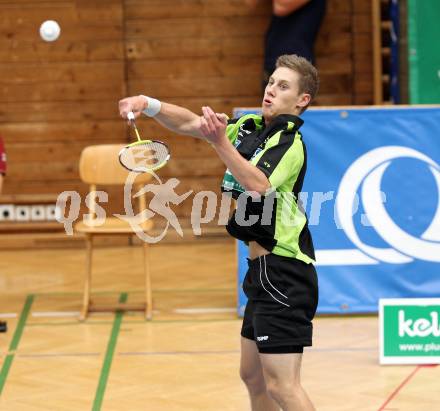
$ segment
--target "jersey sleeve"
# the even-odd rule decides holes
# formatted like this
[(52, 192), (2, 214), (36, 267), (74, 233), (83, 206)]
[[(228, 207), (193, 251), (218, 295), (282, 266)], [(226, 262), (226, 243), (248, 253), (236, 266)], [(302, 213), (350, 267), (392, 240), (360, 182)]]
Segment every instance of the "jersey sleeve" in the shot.
[(239, 118), (235, 119), (229, 119), (228, 122), (226, 129), (226, 134), (229, 141), (233, 144), (237, 138), (238, 133), (240, 124), (239, 123)]
[(256, 129), (256, 127), (261, 127), (261, 123), (262, 119), (260, 115), (252, 114), (246, 114), (238, 118), (228, 120), (228, 123), (226, 129), (226, 133), (227, 137), (233, 145), (237, 139), (240, 132), (240, 127), (245, 127), (248, 132)]
[(270, 139), (266, 145), (265, 149), (256, 156), (252, 163), (265, 174), (273, 188), (277, 189), (285, 183), (289, 181), (289, 187), (293, 185), (301, 170), (304, 163), (304, 156), (303, 145), (299, 133), (295, 134), (290, 132), (282, 132), (279, 136), (275, 136)]

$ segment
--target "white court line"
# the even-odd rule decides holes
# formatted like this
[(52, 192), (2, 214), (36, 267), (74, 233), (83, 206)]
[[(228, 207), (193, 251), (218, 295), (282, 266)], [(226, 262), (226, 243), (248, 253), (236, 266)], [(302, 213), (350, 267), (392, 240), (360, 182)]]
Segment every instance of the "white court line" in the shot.
[(208, 355), (231, 354), (239, 354), (241, 350), (235, 350), (213, 351), (165, 351), (159, 352), (161, 351), (151, 352), (119, 352), (118, 355), (125, 356), (152, 356), (175, 355)]
[[(40, 318), (50, 318), (75, 317), (79, 316), (80, 312), (78, 311), (50, 311), (46, 312), (34, 312), (30, 315), (33, 317)], [(93, 313), (94, 316), (98, 315), (99, 316), (112, 316), (114, 313), (111, 311), (107, 312), (105, 312)], [(161, 312), (158, 310), (153, 310), (153, 314), (157, 314)], [(2, 317), (1, 313), (0, 315), (0, 319)], [(128, 310), (127, 312), (132, 312)]]
[(16, 313), (0, 313), (0, 319), (7, 318), (15, 318), (19, 315)]
[[(210, 308), (177, 308), (172, 311), (179, 314), (193, 314), (216, 313), (229, 313), (236, 312), (236, 308), (226, 307)], [(49, 311), (45, 312), (32, 312), (31, 316), (35, 318), (56, 318), (71, 317), (75, 317), (79, 316), (80, 312), (78, 311)], [(0, 318), (17, 318), (19, 314), (15, 313), (0, 313)], [(110, 316), (114, 314), (111, 312), (102, 312), (98, 313), (94, 313), (94, 315)], [(152, 312), (156, 314), (160, 313), (159, 309)]]
[(92, 356), (99, 356), (102, 354), (97, 352), (95, 353), (51, 353), (31, 354), (16, 354), (20, 357), (29, 358), (37, 358), (56, 357), (71, 357)]
[(178, 308), (173, 310), (173, 312), (180, 314), (194, 314), (213, 313), (219, 313), (236, 312), (237, 308), (224, 307), (220, 307), (218, 308)]
[(80, 312), (78, 311), (55, 311), (51, 312), (35, 312), (31, 313), (32, 317), (42, 318), (49, 317), (74, 317), (79, 316)]

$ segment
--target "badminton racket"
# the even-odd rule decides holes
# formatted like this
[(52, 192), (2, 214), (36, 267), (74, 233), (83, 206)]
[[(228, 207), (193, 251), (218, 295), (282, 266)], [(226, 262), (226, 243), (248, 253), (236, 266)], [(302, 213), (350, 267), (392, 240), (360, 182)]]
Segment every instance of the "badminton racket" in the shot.
[(137, 141), (126, 146), (119, 152), (119, 160), (122, 166), (126, 168), (127, 170), (140, 173), (158, 170), (164, 166), (170, 160), (170, 151), (167, 145), (161, 141), (155, 140), (142, 140), (135, 123), (135, 117), (133, 112), (129, 112), (127, 118), (134, 130), (137, 138)]

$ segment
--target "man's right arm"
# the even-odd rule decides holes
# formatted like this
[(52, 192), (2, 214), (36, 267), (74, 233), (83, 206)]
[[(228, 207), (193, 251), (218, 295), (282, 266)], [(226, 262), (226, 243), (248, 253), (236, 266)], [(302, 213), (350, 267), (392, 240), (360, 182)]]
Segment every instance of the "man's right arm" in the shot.
[[(205, 139), (200, 129), (201, 125), (201, 117), (187, 109), (170, 103), (161, 102), (159, 112), (152, 117), (162, 125), (170, 130), (179, 134), (189, 135), (196, 138)], [(143, 96), (136, 96), (123, 99), (119, 101), (119, 108), (120, 114), (123, 118), (127, 119), (128, 112), (132, 111), (136, 118), (140, 116), (144, 110), (148, 108), (148, 100)]]
[(200, 128), (201, 126), (201, 118), (191, 111), (183, 107), (168, 103), (162, 103), (160, 112), (153, 118), (165, 127), (177, 133), (186, 135), (205, 140)]
[[(302, 7), (306, 4), (312, 0), (273, 0), (272, 4), (273, 14), (277, 16), (282, 17), (286, 16), (294, 12)], [(260, 0), (244, 0), (244, 2), (250, 9), (255, 9)]]
[(273, 14), (279, 17), (283, 17), (288, 15), (294, 12), (304, 6), (311, 1), (309, 0), (273, 0)]

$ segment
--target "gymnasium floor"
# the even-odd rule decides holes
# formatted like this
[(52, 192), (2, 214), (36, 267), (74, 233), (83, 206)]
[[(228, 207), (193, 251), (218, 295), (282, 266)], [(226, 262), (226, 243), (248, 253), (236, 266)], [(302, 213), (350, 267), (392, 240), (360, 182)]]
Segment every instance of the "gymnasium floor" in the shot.
[[(0, 334), (0, 411), (124, 410), (173, 411), (244, 411), (249, 409), (246, 390), (238, 377), (240, 320), (235, 316), (235, 249), (232, 240), (201, 240), (197, 242), (155, 245), (152, 250), (153, 299), (156, 305), (153, 322), (144, 322), (141, 313), (94, 314), (83, 324), (76, 319), (80, 308), (84, 251), (80, 249), (65, 249), (14, 251), (0, 251), (0, 318), (8, 322), (9, 332)], [(377, 317), (320, 317), (315, 320), (315, 346), (305, 351), (302, 380), (319, 411), (431, 411), (440, 410), (440, 367), (394, 366), (379, 367), (377, 359)], [(136, 247), (98, 248), (94, 262), (95, 272), (93, 287), (97, 303), (116, 301), (126, 292), (129, 301), (142, 301), (142, 278), (141, 249)]]

